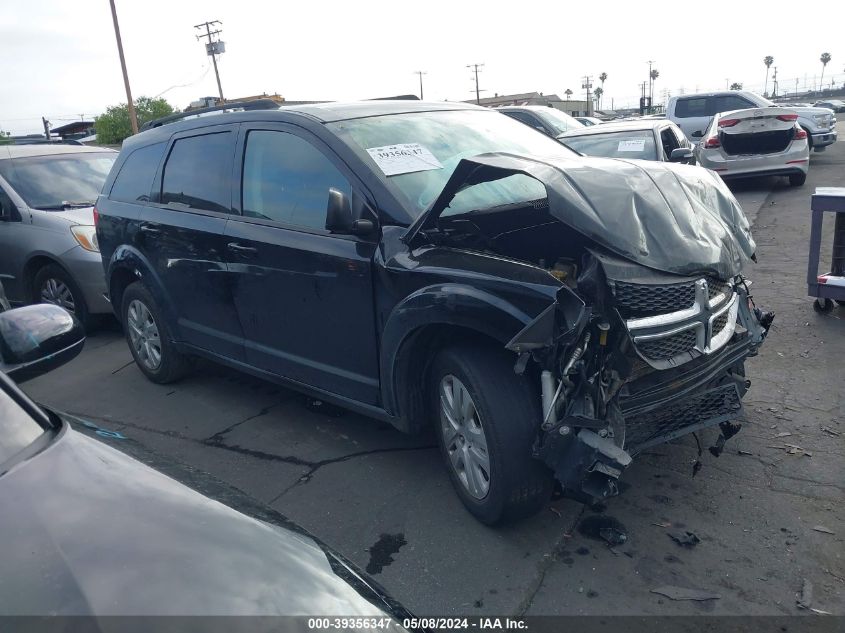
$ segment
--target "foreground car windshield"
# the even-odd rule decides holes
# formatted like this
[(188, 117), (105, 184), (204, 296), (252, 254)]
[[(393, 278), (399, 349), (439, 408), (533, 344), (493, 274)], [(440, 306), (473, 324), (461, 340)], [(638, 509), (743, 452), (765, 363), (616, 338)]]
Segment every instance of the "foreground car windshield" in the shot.
[(80, 153), (60, 154), (0, 160), (0, 173), (31, 208), (61, 208), (67, 202), (85, 202), (93, 204), (118, 154), (110, 152)]
[(0, 387), (0, 465), (29, 445), (44, 433), (44, 429)]
[(623, 131), (567, 137), (561, 139), (567, 146), (589, 156), (652, 160), (656, 160), (657, 156), (653, 133), (649, 130), (639, 130), (637, 131)]
[[(556, 141), (494, 111), (459, 111), (423, 112), (364, 118), (338, 122), (332, 126), (340, 135), (348, 138), (363, 151), (403, 144), (418, 144), (436, 159), (423, 170), (385, 176), (409, 202), (412, 213), (417, 216), (435, 200), (461, 159), (492, 152), (504, 152), (540, 157), (571, 157), (576, 155)], [(543, 196), (543, 187), (536, 181), (527, 177), (513, 177), (473, 187), (475, 195), (462, 202), (475, 208), (482, 208), (532, 200)], [(385, 174), (384, 169), (376, 165), (375, 172)]]

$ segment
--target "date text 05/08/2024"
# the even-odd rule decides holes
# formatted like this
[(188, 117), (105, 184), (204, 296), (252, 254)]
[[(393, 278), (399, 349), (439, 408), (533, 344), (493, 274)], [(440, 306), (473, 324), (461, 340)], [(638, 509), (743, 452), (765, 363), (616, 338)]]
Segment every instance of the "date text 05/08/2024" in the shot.
[[(420, 618), (406, 618), (401, 623), (403, 628), (409, 630), (479, 630), (490, 631), (523, 630), (528, 628), (524, 620), (517, 618), (480, 617), (472, 618), (449, 618), (424, 617)], [(364, 630), (369, 629), (386, 631), (391, 629), (391, 625), (399, 623), (389, 618), (379, 617), (336, 617), (332, 618), (308, 618), (308, 628), (312, 630)]]

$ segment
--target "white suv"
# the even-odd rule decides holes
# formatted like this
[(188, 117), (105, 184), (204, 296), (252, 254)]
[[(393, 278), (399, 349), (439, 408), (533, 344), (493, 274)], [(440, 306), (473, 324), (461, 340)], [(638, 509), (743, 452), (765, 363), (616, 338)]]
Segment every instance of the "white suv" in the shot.
[[(668, 100), (667, 117), (680, 127), (691, 142), (698, 143), (716, 113), (752, 108), (780, 107), (769, 100), (752, 91), (729, 91), (693, 94), (673, 97)], [(810, 148), (820, 151), (837, 140), (836, 119), (832, 110), (826, 108), (810, 107), (791, 107), (790, 110), (798, 114), (798, 125), (806, 131)]]

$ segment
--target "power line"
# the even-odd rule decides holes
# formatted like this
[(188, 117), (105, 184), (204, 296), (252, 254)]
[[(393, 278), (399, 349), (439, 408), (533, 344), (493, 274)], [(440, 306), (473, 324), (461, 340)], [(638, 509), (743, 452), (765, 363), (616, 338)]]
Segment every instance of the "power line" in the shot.
[(476, 103), (480, 106), (480, 94), (479, 83), (478, 77), (479, 69), (485, 65), (482, 63), (480, 64), (472, 64), (465, 66), (468, 68), (473, 68), (474, 70), (475, 91), (476, 95)]

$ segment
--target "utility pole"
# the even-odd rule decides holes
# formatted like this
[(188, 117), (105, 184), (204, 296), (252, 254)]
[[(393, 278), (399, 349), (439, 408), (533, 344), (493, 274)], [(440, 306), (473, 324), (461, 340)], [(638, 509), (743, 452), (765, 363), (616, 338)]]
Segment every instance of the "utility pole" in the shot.
[(223, 24), (217, 20), (205, 22), (194, 27), (196, 29), (200, 29), (205, 28), (207, 34), (201, 34), (196, 36), (197, 40), (204, 38), (208, 38), (206, 45), (206, 49), (207, 55), (211, 56), (213, 64), (221, 103), (225, 102), (215, 55), (225, 52), (225, 43), (218, 39), (214, 40), (212, 36), (219, 35), (222, 31), (218, 29), (212, 32), (210, 27)]
[(587, 75), (582, 78), (582, 87), (585, 91), (586, 97), (587, 112), (587, 116), (590, 116), (592, 114), (591, 101), (591, 91), (592, 85), (591, 80), (591, 76)]
[(482, 64), (472, 64), (465, 66), (468, 68), (473, 68), (474, 70), (475, 91), (476, 95), (476, 103), (480, 105), (480, 93), (478, 77), (479, 69), (484, 66), (483, 62)]
[(422, 102), (423, 98), (423, 81), (422, 76), (426, 74), (428, 74), (424, 71), (415, 71), (414, 74), (418, 74), (419, 76), (420, 90), (420, 99)]
[(655, 63), (653, 60), (648, 60), (649, 68), (649, 90), (648, 94), (649, 98), (648, 103), (648, 113), (651, 114), (651, 106), (653, 94), (653, 87), (652, 68), (652, 64)]
[(48, 141), (49, 141), (51, 137), (50, 134), (50, 128), (51, 124), (50, 123), (46, 118), (42, 116), (42, 121), (45, 137)]
[(773, 89), (772, 98), (773, 98), (777, 97), (778, 93), (777, 69), (777, 67), (774, 68), (773, 79)]
[(797, 77), (795, 80), (795, 93), (796, 97), (798, 94), (798, 90), (799, 80)]
[(128, 110), (132, 132), (134, 134), (138, 134), (138, 126), (137, 117), (131, 92), (122, 44), (115, 4), (114, 0), (110, 0), (111, 9), (119, 56), (127, 98)]

